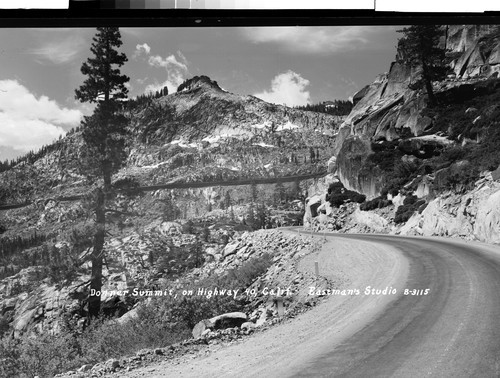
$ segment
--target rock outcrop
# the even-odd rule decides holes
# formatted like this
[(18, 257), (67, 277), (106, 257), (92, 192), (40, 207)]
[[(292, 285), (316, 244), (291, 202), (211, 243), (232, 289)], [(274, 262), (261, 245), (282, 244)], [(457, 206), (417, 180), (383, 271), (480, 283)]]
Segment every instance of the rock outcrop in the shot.
[(313, 218), (317, 217), (323, 210), (326, 215), (330, 215), (330, 209), (329, 204), (326, 200), (326, 195), (329, 185), (334, 182), (338, 182), (338, 178), (334, 174), (329, 174), (323, 178), (313, 181), (309, 186), (307, 190), (307, 197), (305, 201), (305, 211), (303, 221), (303, 225), (306, 227), (310, 227), (312, 223)]
[(407, 235), (442, 236), (458, 237), (470, 240), (476, 240), (489, 243), (500, 244), (500, 185), (499, 181), (492, 181), (491, 174), (478, 182), (474, 190), (462, 195), (448, 193), (438, 197), (430, 202), (421, 214), (414, 214), (400, 230), (396, 228), (394, 232)]
[[(409, 88), (409, 84), (414, 81), (418, 72), (398, 61), (392, 63), (388, 73), (379, 75), (374, 82), (357, 92), (353, 97), (354, 107), (341, 126), (336, 140), (335, 149), (337, 173), (346, 188), (358, 191), (370, 197), (376, 195), (380, 188), (376, 183), (381, 179), (380, 172), (374, 171), (366, 173), (362, 170), (367, 164), (367, 156), (370, 152), (369, 143), (381, 140), (394, 140), (421, 136), (433, 127), (433, 119), (422, 112), (426, 107), (426, 96)], [(455, 25), (446, 27), (446, 38), (443, 42), (448, 50), (448, 55), (452, 58), (451, 66), (455, 76), (436, 84), (435, 92), (442, 92), (461, 85), (472, 79), (489, 77), (500, 72), (500, 30), (497, 26), (479, 25)]]

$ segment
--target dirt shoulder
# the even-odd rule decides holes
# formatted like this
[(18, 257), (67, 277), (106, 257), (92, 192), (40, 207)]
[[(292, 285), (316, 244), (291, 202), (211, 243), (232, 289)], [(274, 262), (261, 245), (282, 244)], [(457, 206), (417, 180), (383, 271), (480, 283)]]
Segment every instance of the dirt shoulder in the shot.
[(319, 262), (320, 275), (337, 282), (343, 282), (336, 289), (343, 290), (359, 290), (361, 295), (343, 295), (335, 294), (324, 296), (324, 301), (309, 311), (286, 321), (264, 332), (258, 332), (239, 342), (224, 347), (220, 345), (203, 347), (188, 355), (139, 368), (128, 372), (120, 371), (119, 376), (128, 378), (143, 377), (227, 377), (242, 376), (246, 377), (275, 376), (286, 377), (305, 367), (311, 361), (361, 329), (379, 314), (387, 304), (396, 297), (388, 295), (362, 295), (367, 286), (378, 289), (404, 286), (408, 273), (408, 262), (397, 250), (380, 244), (329, 236), (321, 251), (305, 256), (299, 263), (299, 269), (311, 272), (315, 272), (315, 261)]

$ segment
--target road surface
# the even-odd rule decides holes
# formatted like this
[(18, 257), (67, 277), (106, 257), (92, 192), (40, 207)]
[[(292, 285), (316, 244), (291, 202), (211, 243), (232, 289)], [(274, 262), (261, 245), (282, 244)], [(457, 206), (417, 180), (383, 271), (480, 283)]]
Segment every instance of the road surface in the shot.
[[(217, 350), (204, 357), (165, 362), (119, 375), (125, 377), (390, 377), (500, 377), (500, 247), (441, 238), (416, 238), (381, 235), (349, 235), (327, 234), (328, 243), (315, 255), (309, 255), (299, 264), (299, 268), (314, 271), (314, 261), (319, 261), (321, 274), (339, 282), (339, 289), (359, 289), (360, 295), (329, 295), (326, 301), (304, 314), (262, 333), (257, 333), (238, 344)], [(390, 294), (367, 294), (367, 286), (381, 290), (389, 287)], [(405, 288), (411, 292), (405, 295)]]

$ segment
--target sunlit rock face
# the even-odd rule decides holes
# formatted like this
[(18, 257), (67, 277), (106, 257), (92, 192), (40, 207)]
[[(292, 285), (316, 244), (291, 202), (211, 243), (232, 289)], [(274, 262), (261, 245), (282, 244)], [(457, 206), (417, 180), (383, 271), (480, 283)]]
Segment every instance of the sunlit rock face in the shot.
[(456, 237), (496, 244), (500, 244), (500, 183), (491, 181), (491, 179), (482, 179), (474, 190), (464, 195), (458, 195), (446, 193), (432, 200), (421, 214), (416, 213), (398, 232), (405, 235), (443, 236)]
[(344, 185), (348, 189), (356, 191), (365, 194), (368, 198), (372, 198), (376, 196), (381, 186), (380, 174), (369, 168), (369, 156), (372, 152), (369, 140), (355, 136), (351, 136), (346, 139), (338, 156), (337, 165), (337, 174), (339, 179)]
[[(335, 148), (339, 178), (347, 188), (359, 191), (369, 197), (376, 195), (379, 188), (377, 184), (381, 172), (366, 172), (366, 155), (370, 153), (369, 143), (381, 140), (396, 140), (420, 136), (432, 129), (433, 119), (425, 114), (427, 100), (425, 92), (414, 91), (408, 87), (419, 76), (418, 68), (411, 68), (402, 63), (403, 51), (397, 50), (396, 61), (392, 63), (388, 72), (378, 76), (373, 83), (366, 86), (352, 96), (354, 107), (341, 126), (337, 136)], [(465, 85), (467, 79), (487, 78), (500, 72), (500, 27), (493, 25), (452, 25), (443, 27), (445, 32), (442, 43), (447, 50), (451, 61), (450, 66), (454, 73), (445, 80), (434, 85), (436, 93)], [(354, 136), (366, 141), (361, 144), (353, 141)]]

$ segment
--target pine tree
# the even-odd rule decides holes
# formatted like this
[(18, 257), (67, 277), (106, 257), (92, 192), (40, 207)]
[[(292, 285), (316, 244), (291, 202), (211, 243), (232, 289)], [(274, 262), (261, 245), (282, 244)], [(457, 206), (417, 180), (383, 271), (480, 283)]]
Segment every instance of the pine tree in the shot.
[(400, 52), (400, 61), (414, 68), (421, 67), (421, 74), (419, 79), (411, 85), (411, 89), (417, 89), (425, 87), (428, 97), (428, 104), (432, 107), (438, 104), (432, 86), (432, 82), (444, 79), (447, 73), (447, 66), (445, 60), (445, 50), (439, 47), (439, 40), (444, 34), (440, 26), (436, 25), (414, 25), (397, 32), (403, 33), (403, 37), (398, 40), (398, 49)]
[(277, 180), (274, 190), (274, 201), (275, 205), (280, 205), (285, 198), (285, 189), (283, 183), (282, 184), (281, 180)]
[(255, 214), (257, 229), (262, 229), (267, 228), (270, 222), (270, 213), (266, 207), (262, 202), (261, 204), (257, 206), (256, 215)]
[[(118, 27), (99, 27), (90, 49), (93, 56), (81, 65), (81, 73), (87, 77), (82, 86), (75, 90), (75, 98), (82, 102), (98, 103), (92, 116), (84, 118), (82, 122), (82, 134), (86, 147), (84, 171), (95, 178), (103, 180), (103, 185), (96, 188), (94, 192), (94, 201), (93, 205), (96, 218), (96, 229), (93, 240), (93, 249), (91, 257), (92, 267), (90, 288), (100, 292), (102, 285), (103, 249), (106, 230), (106, 203), (111, 195), (111, 181), (112, 173), (117, 170), (123, 161), (124, 153), (125, 118), (118, 113), (121, 100), (126, 98), (128, 91), (124, 84), (130, 79), (125, 75), (121, 75), (119, 68), (127, 61), (125, 54), (116, 51), (122, 44), (121, 37)], [(99, 315), (101, 300), (100, 296), (89, 296), (88, 309), (90, 318)]]
[(254, 182), (252, 182), (251, 187), (251, 198), (253, 202), (256, 202), (258, 197), (258, 193), (257, 184)]
[(253, 230), (258, 229), (256, 216), (255, 212), (254, 205), (255, 204), (251, 203), (247, 210), (246, 219), (246, 224), (252, 228)]

